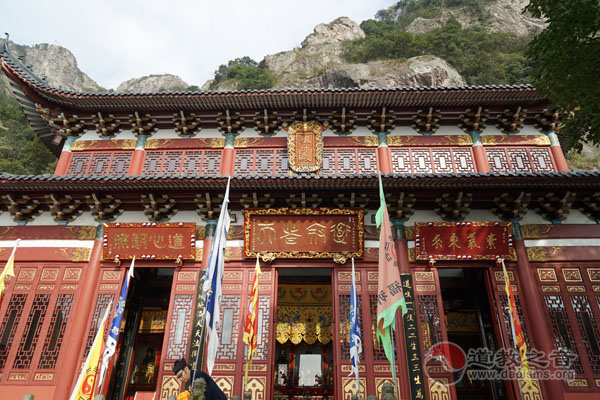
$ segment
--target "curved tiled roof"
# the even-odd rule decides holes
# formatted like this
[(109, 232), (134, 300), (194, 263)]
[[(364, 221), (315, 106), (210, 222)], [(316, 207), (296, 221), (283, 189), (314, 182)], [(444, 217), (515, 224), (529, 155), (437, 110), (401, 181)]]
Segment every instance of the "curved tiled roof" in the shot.
[[(571, 172), (538, 172), (534, 173), (516, 172), (453, 174), (421, 174), (417, 175), (389, 174), (383, 176), (383, 182), (386, 189), (414, 190), (425, 189), (480, 189), (561, 190), (565, 191), (574, 190), (596, 191), (600, 189), (600, 171), (575, 171)], [(190, 176), (172, 175), (125, 176), (119, 177), (92, 177), (44, 175), (22, 175), (0, 174), (0, 192), (21, 192), (66, 191), (70, 192), (97, 191), (105, 192), (116, 191), (128, 191), (135, 192), (153, 190), (165, 190), (192, 191), (218, 189), (223, 190), (228, 177), (199, 175)], [(284, 176), (249, 175), (232, 177), (231, 184), (232, 190), (293, 189), (376, 189), (378, 185), (378, 175), (371, 174), (352, 174), (333, 176), (322, 176), (311, 174), (301, 174)]]

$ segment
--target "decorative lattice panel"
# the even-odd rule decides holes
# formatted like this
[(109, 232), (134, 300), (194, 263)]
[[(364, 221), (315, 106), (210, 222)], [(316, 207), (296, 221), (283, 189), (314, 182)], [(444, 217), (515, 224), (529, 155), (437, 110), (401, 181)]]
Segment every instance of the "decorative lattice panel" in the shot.
[(276, 175), (283, 175), (287, 174), (289, 170), (288, 155), (286, 150), (276, 150), (276, 156), (275, 165)]
[(455, 171), (458, 173), (470, 173), (475, 172), (475, 169), (473, 161), (473, 157), (470, 149), (455, 148), (457, 149), (452, 149), (453, 154)]
[(421, 331), (421, 336), (423, 344), (424, 354), (428, 351), (431, 346), (442, 341), (442, 335), (441, 324), (437, 296), (432, 294), (433, 295), (417, 295), (417, 304), (419, 311), (419, 323)]
[(111, 294), (103, 293), (98, 295), (95, 308), (93, 313), (91, 322), (88, 331), (88, 335), (84, 352), (84, 356), (86, 356), (93, 342), (94, 338), (101, 314), (108, 306), (110, 301), (115, 297)]
[(93, 154), (92, 159), (90, 165), (87, 175), (94, 176), (105, 176), (108, 174), (111, 158), (111, 153), (105, 152), (98, 152)]
[(68, 171), (68, 175), (85, 175), (91, 158), (91, 153), (74, 153), (71, 159)]
[(451, 150), (447, 149), (440, 148), (438, 149), (432, 149), (431, 152), (435, 172), (440, 173), (450, 173), (454, 172), (454, 166), (453, 166)]
[(118, 152), (113, 154), (112, 160), (110, 168), (110, 176), (127, 174), (130, 164), (132, 156), (132, 152)]
[(527, 151), (525, 148), (509, 148), (507, 151), (511, 166), (513, 171), (522, 172), (531, 172), (531, 165)]
[(415, 174), (424, 173), (429, 173), (433, 172), (432, 169), (431, 157), (430, 153), (428, 149), (412, 149), (412, 166)]
[(222, 151), (218, 150), (219, 151), (205, 151), (201, 173), (205, 175), (215, 176), (220, 174), (220, 170), (222, 154)]
[[(350, 295), (339, 295), (339, 314), (340, 336), (341, 354), (342, 360), (350, 361), (350, 320), (349, 316), (350, 310)], [(362, 296), (357, 293), (357, 304), (359, 311), (359, 320), (361, 328), (361, 338), (364, 338), (363, 329), (363, 316), (361, 311), (362, 309)]]
[(377, 159), (376, 150), (372, 149), (357, 149), (358, 157), (358, 166), (359, 172), (377, 172), (378, 168), (377, 167)]
[(179, 151), (167, 151), (164, 158), (161, 173), (166, 174), (175, 175), (179, 175), (181, 168), (181, 164), (183, 153)]
[(371, 326), (373, 345), (373, 361), (387, 361), (383, 348), (378, 342), (376, 337), (377, 321), (377, 294), (369, 294), (369, 306), (370, 312)]
[(536, 171), (545, 172), (552, 172), (556, 170), (553, 165), (551, 157), (549, 148), (533, 148), (529, 150), (531, 161)]
[(353, 174), (357, 172), (356, 165), (357, 155), (354, 149), (337, 149), (336, 152), (337, 173), (349, 174)]
[(221, 323), (218, 329), (218, 334), (220, 339), (220, 343), (216, 358), (224, 360), (235, 360), (238, 338), (240, 315), (240, 301), (241, 295), (237, 294), (223, 294), (221, 302)]
[(145, 175), (159, 174), (161, 169), (163, 156), (164, 156), (164, 152), (160, 151), (147, 151), (145, 156), (142, 174)]
[(262, 315), (262, 322), (259, 328), (259, 336), (260, 341), (257, 345), (257, 354), (255, 359), (264, 361), (268, 359), (267, 358), (269, 344), (268, 337), (269, 339), (270, 313), (270, 296), (266, 295), (259, 295), (259, 302), (258, 306), (259, 310), (259, 314)]
[(167, 350), (165, 358), (171, 360), (179, 359), (185, 357), (188, 346), (190, 333), (191, 321), (194, 314), (192, 308), (193, 299), (194, 295), (190, 294), (180, 294), (175, 296), (172, 308), (172, 316), (170, 324), (170, 329)]
[(333, 150), (323, 150), (323, 154), (322, 155), (323, 161), (321, 171), (323, 175), (332, 175), (336, 173), (335, 156), (335, 151)]
[(15, 337), (15, 332), (19, 324), (22, 315), (23, 309), (27, 299), (27, 294), (13, 294), (10, 298), (6, 312), (2, 320), (2, 324), (0, 327), (0, 343), (2, 344), (0, 347), (0, 372), (2, 371), (6, 363), (10, 349)]
[(489, 149), (485, 149), (490, 167), (490, 170), (496, 172), (506, 171), (510, 171), (510, 167), (508, 161), (505, 150), (503, 149), (491, 149), (487, 148)]
[[(549, 295), (544, 298), (549, 315), (555, 340), (555, 346), (560, 353), (562, 359), (557, 361), (562, 362), (562, 366), (566, 368), (570, 364), (578, 375), (584, 373), (580, 355), (577, 348), (572, 330), (568, 318), (562, 296), (558, 295)], [(569, 357), (562, 352), (567, 351), (572, 354), (578, 357)]]
[(186, 175), (199, 175), (202, 163), (203, 151), (186, 151), (183, 158), (181, 174)]
[(236, 150), (235, 157), (235, 172), (240, 175), (247, 174), (251, 174), (253, 170), (254, 152), (251, 150)]
[(274, 154), (273, 150), (256, 150), (255, 157), (255, 162), (254, 173), (262, 175), (273, 175)]
[(25, 329), (14, 361), (13, 368), (20, 369), (26, 369), (30, 368), (32, 359), (35, 351), (43, 323), (51, 296), (48, 294), (37, 294), (35, 297), (26, 321)]
[(570, 297), (573, 310), (579, 331), (584, 340), (583, 340), (591, 369), (594, 375), (600, 375), (600, 349), (598, 341), (600, 340), (600, 331), (587, 296), (583, 295), (570, 296)]
[(48, 332), (44, 344), (38, 366), (41, 369), (55, 369), (60, 351), (71, 310), (73, 302), (74, 296), (73, 294), (59, 294), (56, 303), (52, 316)]
[(391, 150), (392, 168), (394, 173), (407, 174), (412, 174), (412, 170), (410, 160), (410, 151), (407, 149), (399, 149), (393, 148)]

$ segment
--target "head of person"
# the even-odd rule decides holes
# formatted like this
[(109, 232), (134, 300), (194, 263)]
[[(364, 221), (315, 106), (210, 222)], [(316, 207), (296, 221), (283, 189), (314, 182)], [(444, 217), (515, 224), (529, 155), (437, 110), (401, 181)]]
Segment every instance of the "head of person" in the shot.
[(184, 383), (188, 381), (189, 380), (191, 375), (191, 371), (185, 359), (180, 359), (175, 362), (173, 369), (173, 371), (176, 377), (179, 381)]

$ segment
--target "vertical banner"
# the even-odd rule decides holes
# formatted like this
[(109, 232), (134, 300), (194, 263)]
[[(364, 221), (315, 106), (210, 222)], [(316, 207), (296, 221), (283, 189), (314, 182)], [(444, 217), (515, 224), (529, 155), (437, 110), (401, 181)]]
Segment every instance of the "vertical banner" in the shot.
[(403, 317), (404, 333), (404, 337), (406, 345), (407, 359), (411, 396), (412, 399), (426, 399), (426, 393), (423, 370), (422, 368), (423, 364), (421, 354), (421, 349), (418, 332), (412, 277), (410, 274), (401, 274), (402, 287), (406, 304), (406, 312)]
[(199, 346), (203, 341), (201, 336), (202, 334), (202, 317), (204, 304), (204, 300), (202, 292), (203, 291), (202, 287), (203, 275), (207, 271), (203, 270), (198, 271), (199, 275), (198, 284), (196, 294), (192, 329), (191, 330), (191, 338), (189, 354), (189, 363), (192, 370), (201, 370), (203, 366), (196, 366), (196, 359), (202, 360), (202, 357), (198, 357), (199, 352), (204, 350)]

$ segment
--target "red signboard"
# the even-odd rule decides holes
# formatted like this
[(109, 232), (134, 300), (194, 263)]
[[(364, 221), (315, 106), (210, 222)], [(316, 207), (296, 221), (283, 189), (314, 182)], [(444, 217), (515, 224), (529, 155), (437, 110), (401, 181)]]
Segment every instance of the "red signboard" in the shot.
[(254, 257), (259, 252), (263, 258), (268, 254), (273, 258), (332, 258), (337, 262), (343, 263), (347, 259), (351, 257), (359, 257), (363, 255), (364, 229), (364, 209), (330, 209), (326, 208), (304, 209), (278, 208), (280, 209), (260, 209), (254, 210), (248, 209), (244, 211), (245, 222), (245, 238), (244, 249), (246, 257)]
[(512, 223), (508, 222), (430, 222), (426, 223), (415, 223), (415, 252), (417, 260), (494, 260), (498, 258), (509, 260), (515, 260), (516, 258), (513, 246)]
[(121, 260), (134, 258), (152, 260), (168, 259), (172, 260), (181, 259), (195, 259), (196, 223), (105, 223), (103, 229), (103, 259), (110, 260), (117, 258)]

